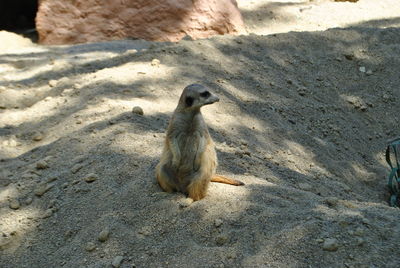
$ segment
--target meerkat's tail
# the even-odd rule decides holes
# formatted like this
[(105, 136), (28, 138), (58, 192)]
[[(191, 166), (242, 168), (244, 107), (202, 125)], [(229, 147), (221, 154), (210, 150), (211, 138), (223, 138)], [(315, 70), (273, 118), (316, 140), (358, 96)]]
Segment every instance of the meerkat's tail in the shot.
[(219, 175), (213, 175), (211, 179), (212, 183), (213, 182), (223, 183), (236, 186), (240, 186), (244, 185), (244, 183), (238, 180), (233, 179), (229, 178)]

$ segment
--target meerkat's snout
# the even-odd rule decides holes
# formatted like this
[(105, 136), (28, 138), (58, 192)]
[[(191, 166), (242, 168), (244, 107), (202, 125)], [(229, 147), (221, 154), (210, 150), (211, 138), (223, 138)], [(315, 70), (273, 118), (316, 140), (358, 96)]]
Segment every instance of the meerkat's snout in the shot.
[(220, 100), (218, 96), (211, 94), (211, 95), (207, 100), (205, 104), (207, 105), (208, 104), (212, 104), (216, 102), (220, 102), (218, 101)]

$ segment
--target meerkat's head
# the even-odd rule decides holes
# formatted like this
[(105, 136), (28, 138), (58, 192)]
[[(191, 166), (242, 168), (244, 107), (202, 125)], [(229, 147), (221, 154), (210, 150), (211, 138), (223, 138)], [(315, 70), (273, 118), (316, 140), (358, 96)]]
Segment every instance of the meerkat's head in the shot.
[(219, 101), (219, 99), (217, 96), (210, 92), (208, 88), (202, 85), (198, 84), (191, 84), (184, 88), (184, 89), (180, 98), (180, 100), (178, 106), (180, 109), (189, 110), (197, 110), (203, 106), (205, 105), (212, 104)]

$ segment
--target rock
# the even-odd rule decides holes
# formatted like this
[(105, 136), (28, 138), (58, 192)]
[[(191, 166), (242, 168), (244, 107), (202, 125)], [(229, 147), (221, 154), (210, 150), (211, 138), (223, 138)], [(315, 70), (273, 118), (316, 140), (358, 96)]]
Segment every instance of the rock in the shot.
[(217, 227), (217, 228), (221, 226), (223, 223), (224, 222), (220, 219), (216, 219), (214, 222), (215, 227)]
[(188, 207), (193, 203), (193, 199), (191, 198), (182, 198), (182, 199), (178, 201), (179, 206), (180, 208), (184, 208)]
[(50, 87), (54, 87), (57, 86), (57, 80), (50, 80), (48, 83), (48, 84)]
[(338, 199), (335, 197), (329, 197), (325, 199), (324, 202), (324, 204), (325, 202), (328, 206), (333, 207), (337, 206), (338, 202)]
[(219, 235), (216, 239), (216, 241), (215, 239), (217, 245), (220, 246), (224, 245), (228, 240), (229, 239), (226, 235), (222, 234), (223, 235)]
[(359, 71), (363, 73), (364, 73), (366, 72), (366, 68), (364, 66), (360, 66), (362, 67), (359, 67)]
[(112, 266), (116, 268), (120, 267), (121, 264), (124, 258), (123, 256), (118, 256), (114, 258), (111, 264)]
[(367, 74), (368, 76), (373, 74), (372, 70), (367, 70), (366, 72), (366, 76)]
[(312, 190), (312, 186), (310, 184), (306, 183), (299, 183), (298, 186), (301, 190), (308, 191)]
[(97, 175), (93, 173), (91, 173), (87, 175), (84, 179), (87, 183), (90, 183), (95, 181), (96, 179), (97, 181)]
[(138, 106), (136, 106), (132, 108), (132, 113), (136, 114), (143, 115), (144, 113), (142, 108)]
[(362, 238), (358, 237), (360, 238), (357, 238), (357, 242), (356, 240), (357, 246), (361, 246), (365, 245), (366, 241)]
[(329, 238), (325, 240), (322, 247), (324, 249), (322, 250), (329, 251), (337, 251), (339, 247), (339, 245), (337, 239), (331, 238)]
[(41, 160), (37, 162), (36, 165), (36, 169), (45, 169), (49, 167), (48, 163), (46, 162), (48, 161), (42, 160)]
[(363, 236), (364, 234), (364, 229), (359, 227), (354, 231), (354, 235), (357, 236)]
[(45, 183), (42, 183), (38, 185), (34, 191), (34, 194), (39, 197), (43, 195), (45, 193), (50, 189), (54, 186), (53, 185), (49, 185)]
[(53, 213), (52, 209), (48, 209), (44, 211), (41, 216), (42, 219), (49, 218)]
[(109, 229), (106, 229), (102, 230), (99, 234), (98, 239), (100, 242), (104, 242), (108, 240), (110, 232)]
[(16, 210), (20, 208), (20, 203), (18, 199), (11, 199), (9, 202), (9, 207), (12, 209)]
[(39, 43), (48, 45), (81, 43), (122, 39), (133, 37), (153, 41), (179, 41), (187, 35), (194, 39), (203, 38), (215, 35), (246, 33), (243, 20), (235, 0), (200, 0), (194, 1), (186, 0), (182, 1), (170, 0), (165, 1), (147, 0), (106, 1), (88, 0), (65, 1), (51, 0), (46, 1), (40, 1), (36, 18), (36, 26), (39, 36)]
[(78, 172), (83, 166), (84, 168), (84, 165), (82, 164), (78, 164), (80, 163), (76, 164), (71, 168), (71, 172), (74, 174)]
[(89, 252), (92, 252), (94, 249), (95, 251), (96, 245), (92, 242), (88, 242), (85, 246), (85, 250)]
[(39, 133), (35, 133), (32, 139), (35, 141), (41, 141), (44, 137), (44, 135), (42, 133), (38, 132)]
[(354, 55), (352, 54), (344, 54), (345, 58), (348, 60), (353, 60), (354, 59)]
[(29, 198), (26, 198), (24, 203), (26, 204), (24, 205), (29, 205), (33, 202), (33, 198), (32, 197), (28, 197)]
[(160, 63), (160, 60), (156, 59), (153, 59), (151, 63), (152, 67), (153, 66), (159, 67)]
[(2, 232), (0, 232), (0, 250), (6, 249), (9, 244), (11, 243), (11, 241), (10, 237), (5, 234)]

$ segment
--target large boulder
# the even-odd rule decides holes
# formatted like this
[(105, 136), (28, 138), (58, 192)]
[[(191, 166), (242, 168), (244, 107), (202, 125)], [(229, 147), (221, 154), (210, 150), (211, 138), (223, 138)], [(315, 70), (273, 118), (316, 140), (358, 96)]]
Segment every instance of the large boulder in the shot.
[(48, 0), (39, 0), (39, 7), (36, 19), (36, 24), (39, 35), (39, 42), (43, 44), (68, 44), (131, 38), (138, 38), (155, 41), (178, 41), (187, 35), (195, 39), (221, 34), (235, 34), (244, 32), (244, 24), (235, 0), (165, 0), (161, 1), (155, 0), (78, 0), (70, 1)]

